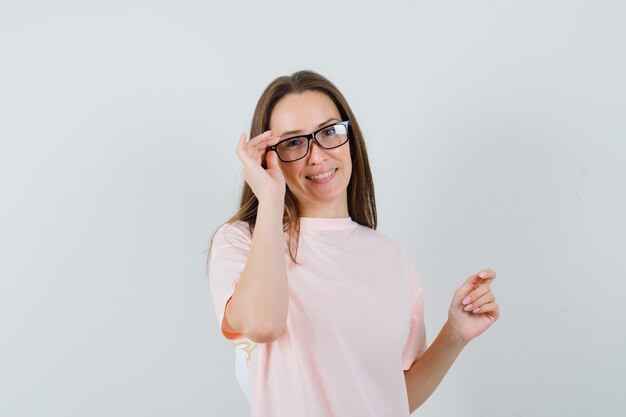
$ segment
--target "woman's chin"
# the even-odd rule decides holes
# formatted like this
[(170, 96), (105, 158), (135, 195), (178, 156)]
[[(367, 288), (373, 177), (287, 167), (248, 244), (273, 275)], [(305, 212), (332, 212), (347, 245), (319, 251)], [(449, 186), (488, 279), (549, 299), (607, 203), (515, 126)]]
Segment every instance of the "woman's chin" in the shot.
[(347, 193), (343, 193), (339, 190), (334, 189), (332, 190), (312, 190), (306, 194), (307, 198), (300, 201), (305, 201), (306, 203), (318, 205), (332, 205), (341, 202), (343, 203), (342, 199), (344, 199), (347, 197)]

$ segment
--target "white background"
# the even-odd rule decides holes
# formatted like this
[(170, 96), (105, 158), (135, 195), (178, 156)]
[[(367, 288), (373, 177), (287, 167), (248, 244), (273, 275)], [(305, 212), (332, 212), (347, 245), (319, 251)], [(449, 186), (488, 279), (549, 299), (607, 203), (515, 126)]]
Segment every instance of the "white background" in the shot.
[(337, 85), (349, 101), (364, 132), (375, 182), (381, 231), (403, 242), (412, 253), (424, 281), (428, 343), (432, 342), (444, 321), (454, 291), (470, 274), (488, 266), (499, 273), (493, 288), (502, 311), (501, 319), (463, 351), (440, 386), (415, 416), (622, 416), (626, 342), (624, 329), (626, 205), (625, 3), (621, 1), (553, 1), (260, 2), (140, 1), (0, 1), (0, 416), (246, 416), (249, 408), (235, 378), (233, 344), (221, 336), (212, 305), (204, 265), (209, 236), (236, 210), (242, 179), (234, 149), (241, 130), (248, 131), (256, 100), (271, 79), (302, 69), (317, 70)]

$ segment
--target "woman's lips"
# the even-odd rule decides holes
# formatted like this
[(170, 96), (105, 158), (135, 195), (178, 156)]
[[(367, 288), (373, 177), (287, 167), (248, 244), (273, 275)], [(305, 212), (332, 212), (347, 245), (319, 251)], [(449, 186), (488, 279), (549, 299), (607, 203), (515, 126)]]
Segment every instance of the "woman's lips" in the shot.
[[(307, 176), (306, 178), (311, 181), (317, 184), (321, 184), (326, 183), (332, 180), (333, 179), (335, 174), (338, 169), (336, 167), (335, 169), (331, 171), (321, 175), (325, 175), (321, 178), (315, 179)], [(329, 172), (330, 172), (330, 175), (326, 175)]]

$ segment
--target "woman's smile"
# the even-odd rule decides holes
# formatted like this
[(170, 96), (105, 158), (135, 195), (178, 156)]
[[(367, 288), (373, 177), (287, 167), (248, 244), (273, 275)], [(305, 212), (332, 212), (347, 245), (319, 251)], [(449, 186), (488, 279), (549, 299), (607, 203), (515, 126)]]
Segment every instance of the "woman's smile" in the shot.
[(304, 176), (309, 180), (310, 180), (314, 183), (318, 184), (322, 184), (326, 183), (330, 181), (334, 178), (334, 175), (338, 168), (333, 168), (321, 174), (312, 176)]

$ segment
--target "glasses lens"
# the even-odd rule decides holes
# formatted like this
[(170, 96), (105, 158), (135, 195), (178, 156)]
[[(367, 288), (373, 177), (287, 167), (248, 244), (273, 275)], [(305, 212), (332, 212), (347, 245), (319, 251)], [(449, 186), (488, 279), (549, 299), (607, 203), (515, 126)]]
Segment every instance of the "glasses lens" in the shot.
[(286, 161), (292, 161), (301, 158), (306, 154), (307, 150), (308, 143), (307, 138), (303, 137), (295, 137), (283, 142), (279, 143), (277, 147), (277, 151), (279, 156), (281, 160)]
[(316, 138), (319, 144), (323, 147), (328, 149), (332, 148), (337, 147), (347, 142), (347, 129), (345, 125), (341, 124), (337, 124), (328, 127), (317, 133)]

